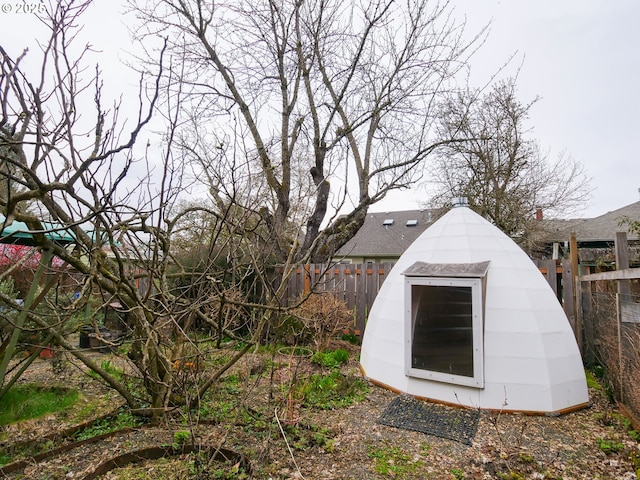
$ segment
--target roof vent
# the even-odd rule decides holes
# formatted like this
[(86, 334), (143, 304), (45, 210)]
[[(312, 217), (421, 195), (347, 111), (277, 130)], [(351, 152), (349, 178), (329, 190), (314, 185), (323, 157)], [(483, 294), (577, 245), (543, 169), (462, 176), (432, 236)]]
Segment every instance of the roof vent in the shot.
[(386, 226), (390, 226), (394, 224), (394, 219), (386, 219), (383, 221), (383, 225)]
[(411, 219), (413, 220), (407, 220), (406, 225), (408, 227), (410, 227), (417, 226), (418, 222), (418, 220)]
[(452, 201), (452, 206), (455, 207), (468, 207), (469, 205), (467, 197), (454, 197)]

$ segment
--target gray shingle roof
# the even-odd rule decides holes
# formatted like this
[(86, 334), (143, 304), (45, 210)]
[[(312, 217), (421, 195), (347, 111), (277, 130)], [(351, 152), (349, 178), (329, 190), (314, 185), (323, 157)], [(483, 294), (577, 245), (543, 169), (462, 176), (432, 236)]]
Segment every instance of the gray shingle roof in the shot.
[(337, 256), (389, 257), (399, 257), (414, 240), (429, 226), (438, 218), (439, 210), (415, 210), (384, 212), (369, 212), (363, 225), (354, 237), (338, 250)]
[[(615, 210), (594, 218), (563, 220), (545, 220), (544, 231), (541, 235), (546, 241), (568, 241), (571, 232), (575, 232), (578, 241), (610, 241), (614, 239), (616, 232), (628, 230), (628, 225), (619, 225), (624, 218), (628, 218), (634, 221), (640, 221), (640, 201)], [(628, 240), (638, 240), (638, 234), (628, 234)]]
[[(444, 212), (436, 209), (425, 209), (387, 212), (369, 212), (363, 225), (355, 236), (339, 249), (336, 256), (378, 257), (399, 258), (412, 242)], [(571, 232), (576, 232), (578, 241), (585, 242), (612, 241), (617, 231), (626, 231), (628, 227), (619, 225), (623, 218), (640, 221), (640, 201), (594, 218), (561, 220), (557, 219), (543, 220), (543, 231), (538, 234), (542, 242), (567, 242)], [(639, 240), (638, 234), (628, 234), (628, 240)], [(414, 226), (408, 226), (407, 223), (412, 221), (416, 221)]]

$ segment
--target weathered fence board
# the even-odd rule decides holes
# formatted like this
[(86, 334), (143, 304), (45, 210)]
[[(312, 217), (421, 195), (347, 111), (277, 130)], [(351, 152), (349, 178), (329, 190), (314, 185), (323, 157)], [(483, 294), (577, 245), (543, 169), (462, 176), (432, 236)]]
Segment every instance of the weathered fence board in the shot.
[(315, 292), (331, 292), (340, 300), (344, 301), (349, 309), (354, 310), (354, 319), (353, 330), (360, 335), (363, 331), (368, 313), (382, 284), (394, 264), (338, 264), (329, 266), (312, 264), (305, 267), (298, 267), (289, 279), (282, 302), (288, 303), (301, 296), (305, 291), (305, 275), (307, 279), (307, 288)]
[[(366, 264), (337, 264), (328, 266), (316, 264), (298, 267), (289, 280), (283, 302), (291, 302), (307, 291), (322, 292), (331, 292), (339, 299), (345, 302), (348, 308), (354, 311), (354, 320), (353, 329), (356, 334), (363, 334), (368, 314), (381, 287), (393, 267), (393, 263), (386, 263), (378, 264), (368, 263)], [(555, 292), (560, 302), (563, 302), (563, 284), (565, 289), (564, 294), (566, 298), (572, 299), (573, 288), (569, 288), (569, 293), (567, 297), (567, 282), (571, 277), (565, 278), (565, 272), (570, 269), (570, 262), (566, 261), (561, 264), (554, 260), (537, 260), (536, 264)], [(573, 301), (569, 301), (565, 307), (573, 318)]]

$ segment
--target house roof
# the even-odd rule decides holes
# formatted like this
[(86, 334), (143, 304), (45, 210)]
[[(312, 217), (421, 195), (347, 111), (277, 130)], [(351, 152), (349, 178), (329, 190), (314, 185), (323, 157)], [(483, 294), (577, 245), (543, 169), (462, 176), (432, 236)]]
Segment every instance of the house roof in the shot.
[(354, 237), (338, 250), (337, 256), (390, 257), (399, 257), (423, 231), (437, 219), (440, 211), (426, 209), (424, 210), (413, 210), (386, 212), (369, 212), (363, 225)]
[[(547, 241), (568, 241), (570, 233), (575, 232), (578, 242), (612, 241), (615, 237), (615, 232), (628, 231), (628, 225), (621, 225), (621, 222), (626, 218), (636, 221), (640, 221), (640, 201), (606, 213), (594, 218), (562, 220), (543, 220), (544, 224), (543, 228), (544, 232), (541, 236)], [(638, 234), (628, 234), (628, 240), (638, 240)]]

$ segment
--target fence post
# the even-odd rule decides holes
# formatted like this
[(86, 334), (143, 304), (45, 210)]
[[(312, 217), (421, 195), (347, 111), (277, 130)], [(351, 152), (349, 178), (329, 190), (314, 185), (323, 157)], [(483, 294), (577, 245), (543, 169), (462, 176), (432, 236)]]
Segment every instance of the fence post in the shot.
[(571, 291), (571, 297), (564, 300), (571, 304), (571, 310), (570, 322), (575, 334), (577, 331), (576, 318), (575, 314), (577, 307), (576, 288), (577, 290), (578, 277), (580, 273), (578, 250), (577, 237), (575, 232), (571, 232), (569, 241), (570, 247), (571, 275), (571, 279), (570, 283), (572, 288)]
[(304, 276), (304, 283), (303, 294), (306, 295), (310, 293), (311, 289), (311, 281), (310, 268), (310, 264), (306, 263), (304, 266), (303, 272)]
[[(616, 270), (629, 269), (629, 249), (627, 236), (627, 232), (616, 232), (615, 243), (615, 252)], [(630, 287), (630, 280), (618, 280), (618, 293), (622, 295), (630, 295), (631, 292)]]
[(564, 300), (563, 304), (565, 313), (569, 321), (571, 327), (576, 335), (576, 314), (575, 316), (576, 308), (576, 293), (575, 288), (576, 284), (573, 266), (573, 262), (565, 260), (563, 263), (563, 286)]
[(367, 308), (366, 305), (366, 264), (359, 264), (355, 266), (356, 278), (356, 329), (362, 335), (365, 327), (366, 313)]
[(552, 259), (549, 259), (544, 261), (547, 270), (546, 275), (547, 282), (549, 283), (559, 301), (562, 301), (558, 286), (557, 277), (557, 267), (556, 260)]
[(578, 302), (577, 317), (582, 333), (583, 361), (588, 365), (595, 363), (595, 333), (592, 313), (593, 305), (592, 282), (586, 282), (578, 281)]
[[(625, 388), (623, 370), (624, 372), (624, 362), (622, 340), (622, 333), (621, 310), (621, 302), (622, 302), (620, 293), (616, 293), (616, 320), (617, 332), (618, 354), (618, 370), (620, 397), (620, 403), (624, 403), (625, 398), (624, 392)], [(619, 280), (618, 284), (622, 282)]]

